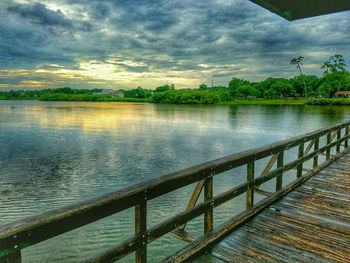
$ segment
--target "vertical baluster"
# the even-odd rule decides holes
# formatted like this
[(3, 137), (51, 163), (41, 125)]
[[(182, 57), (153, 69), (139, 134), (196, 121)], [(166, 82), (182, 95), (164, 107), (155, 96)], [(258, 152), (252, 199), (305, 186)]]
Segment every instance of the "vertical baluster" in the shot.
[(17, 251), (10, 254), (4, 257), (0, 258), (0, 263), (20, 263), (22, 262), (21, 255), (21, 250), (17, 250)]
[[(283, 182), (283, 172), (281, 172), (276, 178), (276, 191), (280, 190), (282, 188)], [(284, 149), (281, 149), (281, 151), (278, 156), (277, 163), (277, 168), (279, 168), (283, 166), (284, 153)]]
[[(319, 153), (318, 153), (314, 156), (313, 161), (313, 169), (316, 169), (318, 166), (318, 157)], [(318, 151), (319, 147), (319, 138), (320, 140), (319, 135), (315, 140), (314, 147), (314, 151)]]
[[(298, 152), (298, 159), (302, 158), (304, 155), (304, 142), (303, 142), (299, 145)], [(297, 177), (301, 177), (302, 176), (303, 162), (299, 164), (297, 168)]]
[[(204, 190), (204, 201), (208, 201), (213, 200), (213, 178), (212, 176), (210, 177), (205, 179)], [(207, 233), (212, 231), (213, 229), (213, 208), (211, 208), (211, 209), (204, 213), (204, 233)]]
[[(340, 128), (337, 132), (337, 140), (341, 139), (341, 130)], [(337, 142), (336, 148), (336, 152), (339, 153), (340, 151), (340, 143), (341, 145), (340, 141), (338, 144)]]
[(143, 200), (141, 203), (135, 206), (135, 232), (136, 236), (140, 236), (141, 238), (141, 242), (137, 249), (135, 253), (135, 262), (138, 263), (146, 263), (147, 261), (147, 238), (146, 234), (147, 226), (147, 207), (146, 200)]
[(327, 146), (328, 146), (326, 150), (326, 160), (329, 160), (330, 158), (331, 147), (329, 146), (331, 142), (331, 132), (327, 134)]
[[(349, 128), (347, 125), (345, 128), (345, 136), (348, 136), (349, 134)], [(347, 147), (348, 149), (348, 139), (346, 139), (344, 144), (346, 149)]]
[[(247, 209), (253, 206), (254, 204), (254, 186), (250, 186), (246, 193), (246, 207)], [(253, 181), (254, 179), (254, 161), (247, 163), (247, 182)]]

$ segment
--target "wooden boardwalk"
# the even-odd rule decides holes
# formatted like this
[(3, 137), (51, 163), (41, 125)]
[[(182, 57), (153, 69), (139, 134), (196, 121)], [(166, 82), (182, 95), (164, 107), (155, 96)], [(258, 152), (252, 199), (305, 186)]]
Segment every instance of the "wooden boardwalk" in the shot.
[(275, 203), (271, 205), (231, 234), (213, 248), (213, 254), (201, 257), (201, 261), (212, 262), (343, 262), (350, 262), (350, 153), (346, 155), (336, 161)]
[[(151, 255), (147, 255), (149, 244), (167, 234), (174, 235), (189, 243), (163, 260), (167, 263), (188, 262), (196, 259), (203, 262), (350, 262), (350, 121), (332, 127), (319, 130), (282, 141), (227, 156), (200, 164), (85, 201), (20, 220), (0, 227), (0, 263), (22, 263), (22, 249), (129, 209), (134, 209), (134, 230), (129, 237), (81, 261), (91, 263), (114, 262), (134, 252), (136, 263), (154, 262)], [(194, 189), (187, 206), (184, 210), (154, 225), (150, 225), (148, 221), (152, 214), (148, 213), (149, 201), (191, 185)], [(215, 208), (242, 195), (247, 199), (245, 209), (220, 225), (214, 226)], [(214, 188), (214, 176), (242, 167), (246, 169), (246, 179), (240, 185), (233, 185), (222, 193), (215, 193)], [(197, 237), (185, 230), (186, 224), (199, 216), (204, 216), (203, 232)], [(268, 192), (260, 188), (267, 182), (275, 186)], [(208, 250), (213, 252), (203, 255)], [(288, 172), (290, 177), (284, 178)], [(264, 169), (258, 169), (260, 164)]]

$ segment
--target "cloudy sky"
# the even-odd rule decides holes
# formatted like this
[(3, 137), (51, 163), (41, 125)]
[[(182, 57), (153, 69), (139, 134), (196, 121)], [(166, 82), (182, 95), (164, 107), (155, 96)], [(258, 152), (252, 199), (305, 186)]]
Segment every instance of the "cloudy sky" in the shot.
[(291, 58), (301, 55), (305, 57), (304, 69), (307, 74), (322, 75), (320, 65), (332, 55), (338, 53), (343, 54), (346, 60), (350, 62), (350, 13), (346, 12), (292, 22), (289, 22), (246, 0), (214, 0), (206, 1), (184, 0), (22, 0), (0, 0), (0, 88), (40, 88), (70, 86), (76, 88), (134, 88), (138, 86), (152, 88), (167, 83), (173, 83), (178, 87), (196, 87), (201, 83), (225, 84), (234, 76), (251, 80), (261, 80), (270, 76), (290, 77), (298, 72), (289, 63)]

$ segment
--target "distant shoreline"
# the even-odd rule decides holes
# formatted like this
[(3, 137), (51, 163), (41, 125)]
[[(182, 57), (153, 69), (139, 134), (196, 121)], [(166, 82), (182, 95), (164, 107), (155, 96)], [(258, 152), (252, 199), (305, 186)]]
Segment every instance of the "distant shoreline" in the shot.
[(77, 99), (48, 99), (42, 100), (44, 99), (24, 98), (16, 99), (10, 98), (12, 99), (2, 98), (0, 96), (0, 101), (39, 101), (46, 102), (51, 101), (62, 102), (66, 101), (75, 102), (138, 102), (151, 103), (147, 100), (149, 99), (141, 98), (110, 98), (106, 99), (102, 97), (101, 96), (101, 100)]
[(335, 106), (350, 106), (350, 99), (340, 99), (334, 98), (330, 99), (326, 98), (309, 98), (277, 99), (237, 99), (229, 101), (219, 102), (210, 104), (200, 103), (175, 103), (153, 102), (146, 98), (110, 98), (107, 100), (81, 100), (71, 99), (57, 100), (53, 100), (27, 99), (12, 99), (0, 98), (0, 101), (40, 101), (45, 102), (49, 101), (56, 102), (108, 102), (141, 103), (161, 104), (184, 105), (238, 105), (236, 106), (245, 105), (296, 105)]

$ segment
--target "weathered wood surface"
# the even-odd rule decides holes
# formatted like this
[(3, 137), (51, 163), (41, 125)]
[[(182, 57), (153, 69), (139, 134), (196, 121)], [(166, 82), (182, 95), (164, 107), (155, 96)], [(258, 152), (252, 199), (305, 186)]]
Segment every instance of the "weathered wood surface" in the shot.
[(350, 262), (350, 154), (347, 154), (323, 170), (277, 202), (271, 205), (251, 220), (233, 232), (217, 245), (219, 250), (214, 247), (210, 256), (202, 255), (199, 260), (213, 260), (213, 256), (222, 262), (343, 262)]

